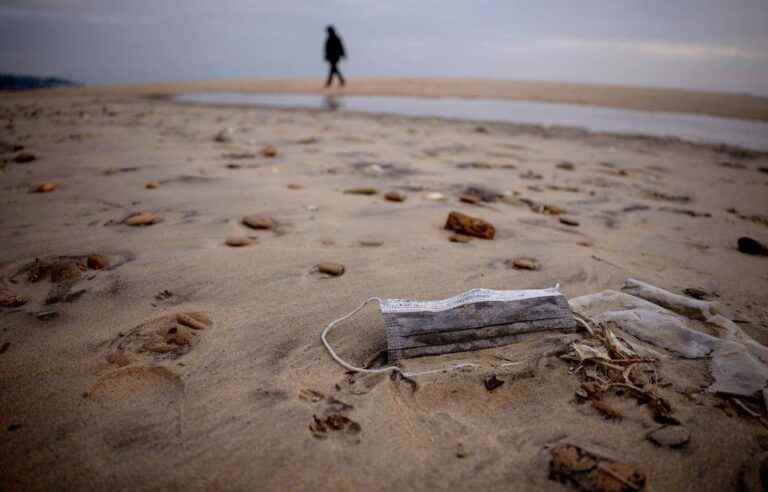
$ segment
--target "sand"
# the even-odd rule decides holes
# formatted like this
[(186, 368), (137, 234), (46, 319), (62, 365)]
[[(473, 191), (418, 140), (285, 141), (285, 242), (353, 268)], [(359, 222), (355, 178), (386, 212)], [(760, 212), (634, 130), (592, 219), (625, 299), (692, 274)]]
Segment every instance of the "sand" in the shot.
[[(618, 136), (568, 129), (301, 110), (189, 106), (137, 96), (157, 92), (157, 86), (3, 95), (0, 105), (1, 141), (22, 146), (37, 159), (18, 164), (9, 148), (2, 155), (0, 219), (0, 286), (28, 300), (22, 307), (0, 307), (0, 490), (84, 489), (391, 490), (456, 489), (568, 490), (549, 478), (548, 449), (564, 442), (586, 447), (641, 468), (647, 474), (647, 490), (728, 490), (740, 486), (745, 465), (768, 447), (768, 432), (756, 420), (729, 411), (728, 401), (702, 390), (711, 382), (704, 362), (670, 358), (661, 365), (662, 393), (692, 437), (685, 449), (658, 448), (645, 435), (659, 427), (646, 408), (627, 398), (614, 398), (625, 418), (611, 421), (574, 397), (580, 383), (565, 360), (550, 355), (532, 363), (501, 367), (504, 360), (518, 360), (562, 344), (563, 334), (530, 334), (514, 345), (476, 352), (406, 360), (403, 366), (414, 371), (472, 361), (478, 369), (423, 377), (415, 381), (348, 374), (325, 353), (318, 336), (326, 323), (350, 311), (369, 296), (440, 299), (474, 288), (517, 289), (559, 285), (568, 298), (619, 287), (631, 276), (678, 293), (693, 286), (711, 294), (739, 326), (762, 343), (768, 342), (768, 258), (741, 254), (735, 243), (743, 235), (767, 242), (768, 176), (768, 155), (669, 139)], [(383, 321), (372, 306), (330, 336), (341, 355), (357, 364), (368, 364), (385, 348)], [(452, 209), (483, 219), (496, 226), (495, 239), (453, 243), (443, 225)], [(766, 119), (765, 106), (738, 103), (740, 96), (698, 95), (689, 107), (704, 113)], [(58, 270), (53, 284), (40, 264), (14, 278), (13, 274), (37, 259), (55, 258), (84, 267)], [(495, 189), (507, 199), (469, 204), (458, 199), (469, 185)], [(520, 198), (564, 209), (573, 226), (520, 202)], [(345, 266), (341, 276), (321, 275), (315, 266), (326, 261)], [(246, 227), (241, 219), (254, 214), (273, 220), (266, 229)], [(537, 259), (539, 271), (510, 267), (517, 256)], [(674, 109), (674, 96), (651, 103), (646, 109)], [(490, 393), (483, 381), (493, 373), (506, 383)], [(386, 201), (385, 192), (404, 192), (405, 202)], [(367, 186), (379, 192), (370, 196), (343, 191)], [(46, 182), (56, 185), (51, 192), (29, 193)], [(624, 107), (643, 106), (628, 93)], [(44, 304), (56, 287), (59, 302)], [(570, 101), (568, 91), (554, 100)]]

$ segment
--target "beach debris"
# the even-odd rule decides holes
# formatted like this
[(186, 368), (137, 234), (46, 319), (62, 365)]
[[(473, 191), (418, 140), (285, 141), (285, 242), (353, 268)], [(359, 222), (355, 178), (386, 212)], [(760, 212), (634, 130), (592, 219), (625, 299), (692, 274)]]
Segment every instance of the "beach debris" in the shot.
[(31, 153), (27, 152), (22, 152), (13, 157), (13, 162), (18, 163), (27, 163), (35, 161), (37, 159), (35, 155)]
[(156, 181), (150, 181), (145, 184), (145, 188), (148, 189), (157, 189), (160, 185), (160, 183)]
[(559, 217), (559, 222), (565, 225), (571, 226), (573, 227), (578, 226), (580, 225), (579, 221), (573, 218), (569, 217)]
[(684, 447), (690, 442), (690, 431), (683, 426), (677, 425), (667, 425), (650, 432), (646, 435), (647, 439), (658, 446), (676, 449)]
[(323, 262), (316, 265), (315, 268), (318, 272), (326, 274), (332, 276), (342, 276), (345, 272), (345, 266), (341, 264), (332, 262)]
[(24, 297), (16, 294), (8, 289), (4, 287), (0, 286), (0, 307), (18, 307), (24, 305), (27, 301)]
[(161, 221), (161, 217), (157, 215), (150, 212), (140, 212), (130, 216), (124, 220), (124, 224), (131, 226), (147, 226), (155, 224)]
[(199, 343), (201, 336), (198, 332), (211, 328), (213, 324), (209, 317), (203, 312), (187, 312), (168, 315), (156, 318), (141, 324), (126, 332), (120, 332), (109, 344), (110, 353), (106, 355), (107, 360), (115, 364), (120, 365), (127, 360), (131, 363), (131, 354), (156, 359), (176, 359), (188, 353)]
[(429, 200), (436, 201), (441, 201), (445, 199), (445, 195), (441, 193), (437, 192), (430, 192), (425, 195), (425, 198)]
[(561, 444), (549, 450), (551, 455), (549, 475), (550, 479), (574, 486), (584, 491), (593, 492), (634, 492), (642, 490), (646, 483), (646, 476), (640, 469), (633, 465), (619, 462), (605, 457), (600, 457), (572, 444)]
[(494, 238), (496, 231), (494, 226), (488, 222), (456, 211), (453, 211), (449, 213), (444, 229), (448, 230), (452, 230), (458, 233), (489, 240)]
[(344, 194), (359, 195), (366, 195), (364, 196), (376, 195), (379, 191), (375, 188), (371, 187), (361, 187), (359, 188), (355, 188), (344, 190)]
[(738, 250), (743, 253), (751, 255), (759, 255), (764, 256), (768, 255), (768, 249), (765, 245), (758, 241), (752, 238), (744, 236), (746, 237), (740, 237), (737, 242)]
[(562, 161), (556, 165), (556, 168), (563, 170), (572, 171), (575, 169), (575, 165), (571, 162), (567, 161)]
[(697, 217), (711, 217), (711, 214), (707, 212), (700, 212), (692, 210), (679, 208), (669, 207), (660, 207), (658, 210), (665, 212), (673, 213), (678, 214), (685, 215), (696, 218)]
[(271, 218), (264, 215), (258, 214), (248, 215), (242, 219), (242, 224), (253, 229), (260, 230), (271, 230), (276, 228), (277, 224), (275, 220)]
[(271, 158), (275, 157), (279, 155), (279, 152), (277, 148), (271, 145), (267, 145), (263, 147), (262, 147), (260, 151), (260, 155), (264, 157)]
[(243, 236), (230, 236), (226, 238), (225, 243), (227, 246), (234, 247), (240, 247), (247, 246), (253, 244), (253, 240), (251, 238)]
[(57, 186), (55, 183), (47, 182), (37, 186), (33, 191), (35, 193), (47, 193), (51, 192), (55, 190)]
[(396, 190), (392, 190), (392, 191), (387, 192), (384, 196), (386, 200), (396, 202), (401, 202), (405, 201), (407, 197), (406, 196), (405, 194), (401, 192)]
[(89, 255), (86, 261), (88, 268), (96, 270), (99, 270), (107, 268), (110, 266), (110, 261), (106, 256), (102, 255), (95, 254), (93, 255)]
[(541, 264), (537, 259), (529, 257), (517, 257), (519, 258), (514, 258), (511, 262), (512, 267), (516, 269), (533, 270), (541, 270)]
[(469, 236), (458, 234), (453, 234), (448, 238), (450, 242), (456, 243), (460, 243), (464, 244), (468, 243), (472, 241), (471, 237)]
[(483, 382), (485, 387), (488, 392), (492, 392), (501, 386), (506, 382), (497, 378), (497, 374), (493, 374), (485, 378)]
[(214, 136), (213, 141), (220, 143), (228, 143), (232, 141), (232, 133), (233, 133), (232, 129), (227, 128), (221, 130)]

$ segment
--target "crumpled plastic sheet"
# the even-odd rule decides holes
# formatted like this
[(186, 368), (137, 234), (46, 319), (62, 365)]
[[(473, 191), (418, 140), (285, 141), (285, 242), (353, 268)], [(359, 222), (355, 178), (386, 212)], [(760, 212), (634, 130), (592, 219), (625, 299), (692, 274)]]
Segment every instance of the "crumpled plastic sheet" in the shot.
[[(610, 290), (571, 299), (570, 304), (573, 311), (600, 323), (605, 323), (614, 328), (641, 341), (666, 350), (677, 356), (694, 359), (710, 357), (709, 370), (715, 382), (709, 387), (709, 391), (741, 396), (751, 396), (765, 388), (768, 381), (768, 349), (748, 336), (734, 323), (719, 313), (715, 303), (688, 298), (634, 279), (627, 279), (623, 292)], [(713, 336), (693, 328), (704, 323), (714, 325), (723, 336)]]

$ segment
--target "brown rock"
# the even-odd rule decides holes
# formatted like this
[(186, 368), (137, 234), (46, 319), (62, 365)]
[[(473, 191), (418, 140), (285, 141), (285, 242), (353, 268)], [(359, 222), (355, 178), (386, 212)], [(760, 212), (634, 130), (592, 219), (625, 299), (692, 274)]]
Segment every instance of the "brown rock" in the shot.
[(276, 222), (271, 218), (261, 215), (250, 215), (243, 218), (242, 221), (243, 224), (251, 228), (259, 230), (273, 230), (276, 226)]
[(251, 245), (253, 242), (253, 240), (247, 237), (239, 236), (231, 236), (226, 238), (225, 244), (232, 247), (241, 247)]
[(36, 160), (36, 156), (34, 154), (27, 152), (21, 152), (14, 157), (13, 160), (16, 163), (27, 163), (32, 162)]
[(539, 261), (533, 258), (525, 257), (519, 257), (512, 260), (512, 266), (517, 269), (536, 270), (540, 270), (541, 266)]
[(496, 231), (494, 226), (487, 222), (481, 219), (472, 217), (457, 211), (453, 211), (449, 213), (444, 229), (448, 230), (452, 230), (460, 234), (478, 237), (484, 239), (493, 239)]
[(260, 150), (260, 154), (264, 157), (272, 158), (277, 156), (280, 154), (279, 153), (278, 149), (273, 146), (269, 145), (266, 146), (265, 146)]
[(374, 195), (378, 193), (378, 191), (376, 188), (368, 187), (363, 187), (361, 188), (357, 188), (349, 189), (344, 191), (345, 194), (362, 195)]
[(48, 182), (40, 185), (35, 188), (34, 191), (36, 193), (46, 193), (54, 191), (56, 189), (56, 185), (57, 184)]
[(11, 291), (1, 286), (0, 287), (0, 307), (18, 307), (25, 304), (27, 300), (21, 296), (17, 295)]
[(146, 182), (145, 187), (147, 189), (155, 189), (159, 187), (159, 182), (156, 181)]
[(344, 265), (338, 263), (328, 262), (324, 262), (317, 265), (316, 267), (319, 272), (327, 274), (333, 276), (340, 276), (345, 273), (345, 269)]
[(467, 243), (471, 242), (471, 238), (470, 237), (465, 235), (454, 234), (449, 237), (449, 241), (451, 242), (458, 243)]
[(402, 202), (406, 200), (406, 195), (399, 191), (394, 190), (387, 192), (385, 195), (385, 199), (389, 201), (398, 202)]
[(145, 226), (152, 225), (160, 221), (160, 217), (152, 213), (148, 212), (142, 212), (126, 219), (124, 224), (131, 226)]
[(90, 255), (87, 259), (87, 267), (93, 269), (98, 270), (106, 268), (110, 265), (108, 258), (102, 255)]
[(568, 217), (559, 217), (559, 222), (565, 225), (572, 226), (578, 226), (580, 225), (578, 221), (572, 218)]

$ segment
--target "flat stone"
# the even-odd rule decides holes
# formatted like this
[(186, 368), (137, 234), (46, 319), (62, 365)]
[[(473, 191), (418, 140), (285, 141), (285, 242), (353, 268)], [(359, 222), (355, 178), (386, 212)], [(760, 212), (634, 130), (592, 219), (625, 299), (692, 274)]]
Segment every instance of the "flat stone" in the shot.
[(658, 446), (673, 448), (681, 448), (688, 444), (690, 440), (690, 431), (683, 426), (669, 425), (671, 426), (665, 426), (648, 433), (646, 438)]
[(269, 145), (266, 145), (268, 146), (264, 146), (260, 151), (260, 154), (264, 157), (272, 158), (278, 156), (279, 152), (277, 148), (273, 146)]
[(576, 220), (572, 218), (568, 217), (559, 217), (559, 222), (565, 225), (571, 226), (575, 227), (580, 225), (580, 223)]
[(740, 237), (738, 240), (738, 250), (743, 253), (751, 255), (768, 255), (768, 248), (764, 245), (758, 241), (752, 238), (748, 237)]
[(520, 257), (512, 260), (512, 266), (517, 269), (536, 270), (540, 270), (541, 266), (539, 261), (533, 258), (525, 257)]
[(247, 246), (253, 244), (253, 240), (247, 237), (239, 236), (231, 236), (226, 238), (225, 244), (232, 247), (240, 247)]
[(460, 234), (478, 237), (484, 239), (493, 239), (496, 231), (493, 225), (481, 219), (469, 216), (460, 212), (453, 211), (449, 213), (444, 229), (448, 230), (452, 230)]
[(406, 200), (406, 195), (399, 191), (393, 190), (388, 192), (384, 195), (384, 196), (386, 200), (396, 202), (402, 202)]
[(371, 187), (363, 187), (357, 188), (348, 189), (344, 191), (345, 194), (362, 195), (374, 195), (378, 193), (378, 189)]
[(36, 156), (34, 154), (27, 152), (21, 152), (14, 157), (13, 160), (16, 163), (27, 163), (32, 162), (36, 160)]
[(53, 191), (56, 189), (56, 185), (57, 184), (48, 182), (40, 185), (35, 188), (34, 191), (36, 193), (48, 193)]
[(345, 272), (345, 266), (341, 264), (337, 263), (329, 262), (324, 262), (317, 265), (316, 267), (319, 272), (333, 276), (342, 276)]
[(142, 212), (126, 219), (124, 224), (131, 226), (145, 226), (152, 225), (160, 221), (160, 217), (152, 213), (148, 212)]
[(88, 268), (98, 270), (103, 269), (109, 267), (110, 263), (108, 258), (102, 255), (90, 255), (87, 259), (87, 264)]
[(259, 230), (270, 230), (276, 228), (276, 222), (271, 218), (261, 215), (250, 215), (243, 218), (242, 221), (243, 224), (251, 228)]

